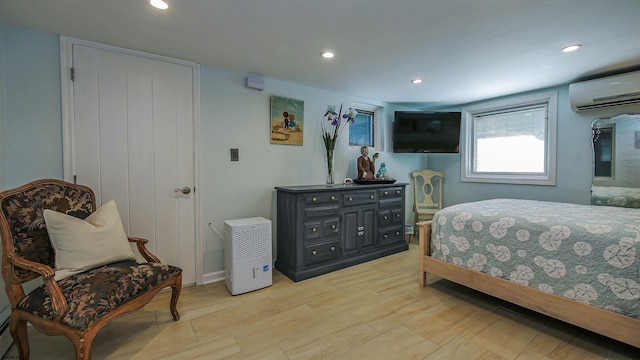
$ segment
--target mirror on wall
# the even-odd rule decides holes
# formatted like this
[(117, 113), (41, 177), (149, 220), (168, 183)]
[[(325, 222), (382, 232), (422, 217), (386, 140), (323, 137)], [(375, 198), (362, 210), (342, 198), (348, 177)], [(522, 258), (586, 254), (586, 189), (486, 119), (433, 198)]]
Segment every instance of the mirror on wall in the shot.
[(596, 119), (592, 124), (593, 168), (592, 196), (591, 203), (595, 205), (602, 205), (640, 208), (640, 115), (623, 114), (615, 117), (603, 119)]

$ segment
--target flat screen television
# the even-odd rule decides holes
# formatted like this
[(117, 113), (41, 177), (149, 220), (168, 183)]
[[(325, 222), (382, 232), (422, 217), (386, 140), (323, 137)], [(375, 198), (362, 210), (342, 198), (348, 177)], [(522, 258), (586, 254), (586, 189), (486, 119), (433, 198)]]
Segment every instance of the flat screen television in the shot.
[(461, 112), (431, 112), (409, 111), (396, 111), (394, 116), (393, 131), (393, 152), (398, 153), (459, 153), (459, 148), (461, 117)]

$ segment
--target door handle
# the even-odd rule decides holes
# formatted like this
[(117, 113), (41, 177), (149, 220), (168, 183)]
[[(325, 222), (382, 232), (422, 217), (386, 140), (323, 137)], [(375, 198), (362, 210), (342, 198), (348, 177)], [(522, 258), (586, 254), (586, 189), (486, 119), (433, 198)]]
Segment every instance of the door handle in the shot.
[(190, 194), (191, 190), (190, 187), (184, 187), (180, 189), (175, 189), (175, 192), (177, 192), (181, 193), (185, 195)]

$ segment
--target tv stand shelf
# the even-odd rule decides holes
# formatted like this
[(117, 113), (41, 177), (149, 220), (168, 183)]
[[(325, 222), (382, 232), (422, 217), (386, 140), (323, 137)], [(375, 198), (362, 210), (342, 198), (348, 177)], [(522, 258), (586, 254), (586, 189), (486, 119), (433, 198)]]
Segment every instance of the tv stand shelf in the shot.
[(407, 184), (402, 184), (390, 184), (318, 186), (288, 186), (276, 187), (277, 193), (277, 256), (275, 268), (294, 281), (299, 281), (409, 249), (404, 237), (405, 217), (405, 188)]

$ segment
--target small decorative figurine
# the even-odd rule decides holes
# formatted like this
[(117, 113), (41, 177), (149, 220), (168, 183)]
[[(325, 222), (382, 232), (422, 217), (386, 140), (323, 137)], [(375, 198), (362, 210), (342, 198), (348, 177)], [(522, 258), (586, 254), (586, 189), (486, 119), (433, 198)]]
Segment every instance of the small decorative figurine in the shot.
[(376, 179), (381, 180), (392, 180), (392, 179), (389, 175), (386, 168), (386, 163), (382, 163), (376, 175)]

